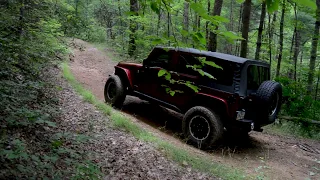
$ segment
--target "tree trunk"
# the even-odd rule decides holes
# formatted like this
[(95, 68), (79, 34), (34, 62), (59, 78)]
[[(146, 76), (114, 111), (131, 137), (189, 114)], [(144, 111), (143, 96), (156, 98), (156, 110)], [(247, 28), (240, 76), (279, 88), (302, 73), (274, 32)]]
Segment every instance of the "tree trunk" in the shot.
[[(129, 42), (128, 53), (131, 58), (133, 56), (136, 49), (136, 46), (135, 41), (136, 37), (135, 33), (137, 29), (137, 25), (135, 21), (131, 20), (130, 20), (129, 24), (129, 28), (130, 32), (129, 35)], [(130, 0), (130, 11), (135, 13), (131, 16), (136, 16), (138, 12), (138, 1), (136, 0)]]
[(305, 43), (304, 42), (301, 46), (301, 51), (300, 60), (300, 64), (299, 75), (297, 77), (297, 81), (300, 82), (301, 82), (302, 72), (302, 66), (303, 68), (302, 64), (304, 52), (304, 47)]
[(268, 43), (268, 47), (269, 59), (269, 63), (271, 67), (272, 61), (271, 63), (272, 57), (272, 44), (271, 46), (272, 40), (272, 35), (273, 37), (272, 32), (271, 17), (271, 16), (269, 13), (268, 20), (268, 38), (269, 36)]
[(261, 10), (260, 21), (258, 31), (257, 43), (255, 44), (257, 44), (256, 48), (255, 57), (256, 60), (259, 60), (260, 56), (260, 51), (262, 42), (262, 38), (263, 26), (265, 18), (266, 12), (266, 3), (267, 2), (263, 1)]
[[(184, 2), (184, 10), (183, 17), (184, 15), (183, 24), (183, 30), (187, 31), (188, 33), (189, 29), (189, 4), (188, 2)], [(184, 43), (187, 43), (188, 40), (187, 37), (183, 37)]]
[(276, 77), (279, 77), (281, 65), (282, 57), (283, 48), (283, 44), (284, 34), (283, 35), (284, 25), (285, 10), (286, 6), (286, 0), (283, 0), (282, 5), (282, 10), (280, 24), (280, 34), (279, 45), (280, 43), (279, 52), (277, 66), (276, 73)]
[[(209, 41), (208, 50), (211, 51), (215, 52), (217, 49), (217, 34), (212, 32), (210, 32), (209, 37)], [(223, 0), (215, 0), (214, 7), (212, 15), (214, 16), (216, 15), (220, 16), (223, 2)], [(215, 25), (215, 30), (218, 30), (218, 25)]]
[(316, 0), (317, 8), (316, 15), (316, 19), (314, 33), (312, 41), (311, 52), (310, 62), (309, 66), (308, 81), (308, 86), (307, 91), (308, 89), (308, 94), (311, 94), (313, 87), (314, 74), (315, 68), (315, 64), (317, 56), (317, 49), (319, 37), (320, 21), (320, 0)]
[(24, 32), (23, 27), (24, 29), (24, 8), (25, 8), (24, 4), (24, 0), (21, 0), (21, 6), (19, 10), (20, 12), (19, 17), (19, 21), (18, 34), (21, 41), (22, 35), (23, 37)]
[(242, 22), (242, 37), (245, 39), (241, 41), (241, 45), (240, 56), (244, 58), (248, 57), (247, 56), (248, 48), (248, 37), (250, 21), (251, 7), (251, 0), (245, 0), (245, 2), (243, 4)]
[(300, 43), (301, 45), (300, 38), (300, 34), (301, 33), (297, 32), (295, 38), (295, 45), (293, 58), (294, 68), (293, 78), (296, 82), (297, 78), (297, 66), (298, 56), (300, 52)]
[[(195, 12), (194, 13), (194, 18), (192, 24), (193, 22), (193, 31), (196, 32), (197, 30), (198, 14)], [(197, 3), (197, 0), (194, 0), (195, 3)]]
[[(169, 39), (170, 36), (170, 14), (168, 10), (167, 17), (167, 35)], [(168, 42), (168, 46), (170, 46), (170, 39)]]
[[(233, 13), (233, 8), (234, 0), (231, 0), (230, 3), (230, 18), (229, 16), (230, 21), (229, 26), (229, 30), (232, 31), (234, 30), (234, 26), (233, 22), (234, 24)], [(227, 43), (227, 54), (232, 54), (233, 48), (233, 44), (231, 43)]]
[[(298, 24), (297, 13), (297, 7), (296, 3), (294, 7), (295, 21), (294, 30), (292, 39), (290, 52), (290, 56), (292, 60), (292, 63), (294, 67), (289, 69), (288, 77), (293, 80), (296, 80), (295, 74), (298, 54), (299, 54), (299, 48), (300, 40), (299, 33), (297, 29)], [(291, 56), (292, 52), (293, 50), (293, 56)]]
[[(242, 32), (241, 22), (242, 20), (243, 8), (243, 4), (241, 4), (240, 9), (239, 15), (238, 28), (238, 32)], [(236, 46), (235, 51), (235, 55), (239, 55), (240, 51), (239, 43), (237, 43)]]
[(157, 36), (159, 36), (159, 32), (161, 19), (161, 9), (158, 15), (157, 25), (157, 29), (156, 31), (157, 33), (156, 32)]
[[(208, 45), (209, 39), (209, 32), (210, 32), (208, 28), (209, 23), (210, 22), (206, 21), (206, 27), (205, 25), (206, 31), (206, 35), (207, 47), (208, 49), (209, 43)], [(210, 0), (208, 0), (207, 3), (207, 10), (208, 14), (212, 14), (210, 12), (211, 5)]]
[(320, 67), (319, 65), (318, 78), (317, 76), (316, 90), (315, 94), (314, 99), (316, 102), (318, 100), (318, 96), (317, 98), (318, 95), (318, 91), (320, 79)]

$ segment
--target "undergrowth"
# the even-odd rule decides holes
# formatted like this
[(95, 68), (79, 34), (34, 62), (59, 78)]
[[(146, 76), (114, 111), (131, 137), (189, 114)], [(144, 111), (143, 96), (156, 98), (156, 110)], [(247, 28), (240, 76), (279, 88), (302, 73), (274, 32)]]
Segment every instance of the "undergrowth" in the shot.
[(218, 176), (224, 179), (246, 179), (251, 178), (244, 175), (244, 173), (240, 170), (221, 165), (217, 163), (198, 155), (192, 154), (186, 150), (175, 146), (167, 142), (162, 140), (133, 123), (124, 115), (119, 112), (114, 110), (108, 105), (98, 100), (91, 92), (87, 90), (78, 82), (76, 80), (72, 74), (67, 63), (62, 63), (62, 68), (64, 76), (69, 82), (72, 86), (86, 101), (91, 103), (104, 113), (105, 115), (109, 116), (112, 121), (114, 126), (125, 130), (133, 134), (137, 138), (141, 140), (155, 144), (159, 149), (163, 150), (168, 157), (173, 160), (181, 164), (185, 164), (186, 163), (195, 169), (204, 172), (208, 173), (215, 176)]
[(281, 124), (272, 124), (264, 127), (264, 131), (270, 133), (275, 133), (280, 135), (291, 136), (299, 138), (307, 138), (316, 140), (320, 140), (320, 128), (315, 126), (311, 126), (310, 124), (305, 124), (294, 122), (286, 121), (282, 121)]

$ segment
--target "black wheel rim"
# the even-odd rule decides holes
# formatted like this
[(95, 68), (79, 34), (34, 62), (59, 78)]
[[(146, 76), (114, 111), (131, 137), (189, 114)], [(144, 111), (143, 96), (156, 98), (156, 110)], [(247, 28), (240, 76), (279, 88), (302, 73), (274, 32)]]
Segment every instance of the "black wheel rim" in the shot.
[(210, 131), (210, 126), (208, 120), (202, 116), (196, 116), (192, 118), (189, 123), (189, 130), (192, 137), (199, 141), (206, 140), (204, 139), (208, 138)]
[(108, 99), (112, 100), (116, 95), (116, 86), (114, 82), (110, 82), (107, 87), (107, 95)]
[(269, 111), (269, 115), (272, 116), (277, 112), (279, 101), (279, 94), (277, 93), (272, 97), (271, 104)]

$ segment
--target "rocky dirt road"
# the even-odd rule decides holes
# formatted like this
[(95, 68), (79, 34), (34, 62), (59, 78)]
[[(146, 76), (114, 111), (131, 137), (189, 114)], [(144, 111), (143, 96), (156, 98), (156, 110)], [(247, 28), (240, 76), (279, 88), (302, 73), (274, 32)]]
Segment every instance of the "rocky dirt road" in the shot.
[[(127, 97), (124, 106), (122, 110), (132, 121), (163, 139), (167, 140), (176, 145), (187, 149), (193, 153), (204, 155), (210, 160), (223, 163), (236, 168), (242, 169), (249, 174), (253, 174), (258, 177), (270, 179), (320, 179), (320, 142), (311, 140), (286, 137), (263, 133), (251, 132), (249, 138), (245, 139), (238, 139), (235, 137), (225, 137), (217, 146), (210, 150), (206, 151), (202, 151), (187, 145), (179, 138), (181, 133), (181, 119), (182, 115), (156, 105), (151, 104), (133, 97)], [(107, 49), (102, 52), (93, 46), (80, 40), (75, 40), (75, 43), (83, 47), (83, 50), (74, 50), (74, 56), (71, 61), (71, 69), (77, 80), (80, 82), (102, 101), (104, 101), (103, 92), (104, 85), (109, 74), (114, 72), (113, 66), (117, 64), (107, 55), (113, 53)], [(133, 147), (138, 146), (135, 143)], [(104, 52), (109, 51), (108, 54)]]

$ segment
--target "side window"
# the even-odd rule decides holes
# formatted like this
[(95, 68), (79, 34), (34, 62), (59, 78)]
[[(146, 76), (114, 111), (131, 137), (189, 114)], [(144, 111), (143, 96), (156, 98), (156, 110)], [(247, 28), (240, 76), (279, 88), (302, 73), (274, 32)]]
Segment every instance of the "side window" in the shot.
[(191, 68), (186, 67), (189, 65), (191, 65), (200, 64), (199, 60), (194, 57), (195, 56), (190, 55), (180, 54), (178, 58), (178, 64), (175, 71), (181, 73), (192, 75), (196, 75), (195, 76), (199, 75), (199, 73), (195, 71)]
[(264, 81), (268, 80), (269, 78), (269, 69), (265, 67), (261, 66), (251, 65), (248, 67), (247, 76), (247, 88), (253, 90), (255, 90), (259, 88), (260, 84)]
[(149, 57), (144, 64), (150, 67), (155, 67), (168, 68), (169, 61), (171, 60), (171, 53), (169, 52), (164, 51), (160, 53), (152, 56), (153, 57)]
[(207, 61), (209, 61), (213, 62), (217, 65), (221, 67), (222, 69), (210, 66), (211, 65), (206, 65), (202, 68), (203, 70), (204, 71), (210, 74), (216, 79), (212, 80), (217, 84), (228, 86), (232, 86), (233, 85), (233, 81), (235, 68), (235, 63), (230, 62), (213, 58), (207, 58)]

